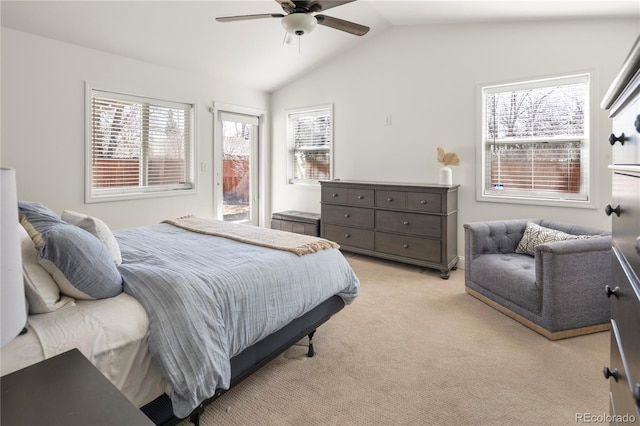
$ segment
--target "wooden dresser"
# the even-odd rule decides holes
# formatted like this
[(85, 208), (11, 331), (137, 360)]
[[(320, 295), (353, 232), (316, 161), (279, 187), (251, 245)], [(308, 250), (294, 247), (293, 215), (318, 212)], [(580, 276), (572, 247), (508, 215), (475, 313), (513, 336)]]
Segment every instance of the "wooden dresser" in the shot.
[(622, 69), (609, 89), (602, 103), (603, 108), (608, 109), (613, 122), (613, 132), (608, 140), (612, 147), (612, 164), (608, 167), (612, 173), (612, 193), (611, 204), (606, 207), (606, 212), (612, 219), (612, 283), (606, 286), (606, 295), (611, 301), (611, 352), (609, 364), (604, 367), (604, 375), (610, 382), (610, 398), (611, 424), (638, 423), (640, 419), (640, 230), (640, 38), (638, 38)]
[(339, 243), (344, 250), (441, 270), (442, 279), (448, 279), (450, 271), (456, 267), (458, 261), (457, 248), (457, 197), (458, 185), (451, 186), (385, 183), (350, 181), (321, 181), (321, 236)]

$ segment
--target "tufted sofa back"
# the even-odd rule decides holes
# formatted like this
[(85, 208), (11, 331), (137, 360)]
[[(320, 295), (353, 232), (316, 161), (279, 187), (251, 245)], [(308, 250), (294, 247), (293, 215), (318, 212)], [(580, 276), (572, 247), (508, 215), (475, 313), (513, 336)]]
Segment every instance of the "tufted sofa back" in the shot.
[[(485, 254), (499, 254), (514, 253), (519, 243), (523, 236), (527, 222), (531, 221), (541, 226), (557, 230), (574, 235), (610, 235), (610, 232), (593, 228), (559, 222), (537, 219), (514, 219), (509, 220), (478, 222), (464, 224), (465, 232), (465, 242), (473, 258)], [(474, 237), (472, 242), (471, 235), (472, 232)]]

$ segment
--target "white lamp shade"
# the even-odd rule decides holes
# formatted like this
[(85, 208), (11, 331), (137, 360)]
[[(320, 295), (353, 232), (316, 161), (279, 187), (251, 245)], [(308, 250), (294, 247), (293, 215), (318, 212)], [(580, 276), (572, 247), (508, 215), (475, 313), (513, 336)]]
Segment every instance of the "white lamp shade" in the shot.
[(304, 13), (292, 13), (282, 18), (282, 25), (286, 31), (294, 35), (300, 36), (307, 33), (311, 32), (315, 28), (317, 24), (317, 20), (314, 16)]
[(1, 329), (0, 346), (3, 346), (15, 338), (25, 326), (27, 318), (23, 278), (20, 239), (19, 235), (18, 208), (15, 169), (1, 168), (0, 173), (0, 312)]

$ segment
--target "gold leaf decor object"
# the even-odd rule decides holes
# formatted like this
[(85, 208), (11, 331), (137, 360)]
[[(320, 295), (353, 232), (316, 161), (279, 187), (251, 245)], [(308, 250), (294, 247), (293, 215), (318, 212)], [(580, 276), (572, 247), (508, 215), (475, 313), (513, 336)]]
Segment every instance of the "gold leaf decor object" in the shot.
[(441, 163), (445, 166), (452, 166), (459, 165), (460, 163), (459, 157), (454, 153), (445, 153), (444, 149), (442, 147), (437, 147), (438, 155), (437, 161)]

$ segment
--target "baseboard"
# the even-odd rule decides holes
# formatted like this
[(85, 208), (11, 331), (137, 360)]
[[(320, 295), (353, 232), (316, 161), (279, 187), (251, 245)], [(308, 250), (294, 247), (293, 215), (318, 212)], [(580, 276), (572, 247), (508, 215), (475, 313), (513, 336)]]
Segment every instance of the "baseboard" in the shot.
[(472, 289), (465, 286), (465, 291), (469, 294), (509, 317), (538, 333), (548, 339), (554, 341), (588, 334), (610, 330), (610, 323), (602, 324), (579, 328), (552, 332), (525, 318)]

